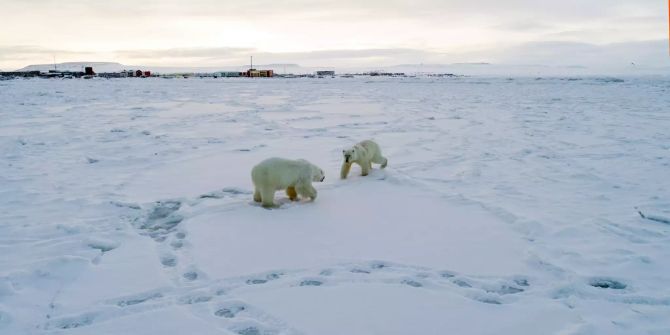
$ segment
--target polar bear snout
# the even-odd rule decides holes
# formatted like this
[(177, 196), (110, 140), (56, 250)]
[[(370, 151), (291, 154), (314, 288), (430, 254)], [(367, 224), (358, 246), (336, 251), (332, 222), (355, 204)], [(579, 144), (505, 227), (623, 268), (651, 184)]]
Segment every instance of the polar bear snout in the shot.
[(342, 152), (345, 160), (345, 163), (351, 163), (355, 160), (354, 153), (355, 155), (355, 151), (351, 149), (347, 150), (343, 150)]
[(324, 178), (325, 180), (325, 175), (323, 171), (323, 170), (319, 169), (321, 168), (315, 167), (315, 170), (313, 174), (313, 181), (316, 182), (323, 182)]

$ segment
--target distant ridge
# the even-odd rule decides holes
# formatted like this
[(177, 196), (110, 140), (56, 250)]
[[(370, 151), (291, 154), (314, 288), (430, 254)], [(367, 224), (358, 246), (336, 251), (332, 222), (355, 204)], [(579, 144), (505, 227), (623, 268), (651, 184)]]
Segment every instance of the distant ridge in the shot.
[(426, 63), (406, 64), (402, 64), (391, 66), (392, 67), (439, 67), (462, 66), (474, 66), (487, 65), (491, 65), (491, 63), (485, 62), (462, 62), (458, 63), (449, 63), (445, 64), (437, 63)]
[[(113, 72), (120, 71), (128, 67), (122, 64), (114, 62), (65, 62), (55, 64), (58, 70), (67, 71), (83, 71), (83, 68), (87, 66), (92, 66), (96, 72)], [(54, 64), (36, 64), (27, 66), (16, 71), (41, 71), (45, 72), (54, 69)]]
[[(283, 63), (253, 64), (256, 69), (272, 69), (278, 74), (312, 74), (318, 70), (334, 70), (337, 74), (348, 73), (387, 72), (413, 74), (438, 73), (449, 73), (461, 75), (505, 75), (538, 76), (583, 75), (606, 74), (610, 75), (623, 74), (632, 74), (636, 75), (649, 74), (670, 73), (670, 67), (644, 67), (640, 65), (630, 66), (625, 70), (615, 71), (607, 71), (582, 64), (576, 63), (564, 65), (516, 64), (504, 63), (470, 62), (440, 64), (436, 63), (421, 63), (409, 64), (349, 67), (327, 66), (304, 66), (294, 63)], [(140, 65), (128, 65), (116, 62), (103, 62), (81, 61), (79, 62), (67, 62), (56, 64), (57, 70), (70, 71), (83, 71), (84, 66), (92, 66), (96, 73), (111, 72), (119, 72), (125, 70), (142, 70), (160, 74), (183, 73), (209, 73), (223, 71), (247, 71), (249, 64), (213, 66), (162, 66)], [(54, 64), (37, 64), (24, 67), (15, 71), (37, 71), (46, 72), (54, 69)]]
[[(55, 64), (56, 69), (62, 71), (83, 71), (84, 67), (91, 65), (96, 73), (109, 72), (119, 72), (125, 70), (147, 70), (159, 73), (188, 73), (228, 71), (246, 71), (250, 65), (207, 66), (203, 67), (169, 66), (127, 65), (116, 62), (91, 62), (84, 61), (80, 62), (65, 62)], [(254, 64), (254, 67), (260, 69), (273, 69), (278, 73), (283, 71), (284, 69), (293, 73), (311, 73), (318, 69), (331, 68), (329, 67), (303, 67), (298, 64), (290, 63), (284, 64), (278, 63), (276, 64)], [(34, 64), (22, 68), (15, 71), (37, 71), (46, 72), (50, 70), (54, 70), (54, 64)]]

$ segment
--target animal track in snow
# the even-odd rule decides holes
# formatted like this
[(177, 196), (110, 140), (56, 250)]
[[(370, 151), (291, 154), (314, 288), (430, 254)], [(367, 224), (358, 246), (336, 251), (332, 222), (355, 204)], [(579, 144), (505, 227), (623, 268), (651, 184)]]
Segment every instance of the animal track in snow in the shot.
[(453, 281), (453, 283), (461, 287), (465, 287), (469, 288), (472, 287), (469, 283), (465, 281), (460, 279), (457, 279)]
[(414, 280), (407, 279), (405, 280), (404, 280), (400, 283), (413, 287), (424, 287), (422, 286), (424, 285), (419, 282)]
[(96, 313), (87, 313), (76, 316), (59, 318), (51, 321), (44, 327), (48, 329), (52, 328), (67, 329), (77, 328), (85, 326), (92, 324), (96, 317)]
[(170, 255), (165, 255), (167, 256), (162, 256), (160, 261), (163, 266), (169, 267), (173, 267), (177, 265), (177, 260), (174, 256)]
[(178, 298), (178, 303), (183, 304), (196, 304), (203, 303), (211, 301), (213, 297), (208, 295), (189, 295)]
[(260, 278), (253, 278), (246, 280), (246, 283), (251, 285), (264, 284), (268, 282), (269, 281), (278, 279), (284, 274), (280, 273), (271, 273), (264, 276), (266, 277)]
[(322, 281), (314, 279), (305, 279), (300, 282), (299, 286), (320, 286), (324, 283)]
[(178, 225), (183, 221), (184, 217), (174, 212), (179, 210), (182, 204), (180, 201), (172, 200), (168, 200), (166, 201), (159, 201), (155, 203), (145, 218), (137, 218), (135, 224), (144, 234), (148, 235), (158, 242), (161, 242), (165, 240), (167, 234), (173, 232)]
[(199, 196), (199, 199), (209, 199), (207, 198), (216, 199), (220, 199), (225, 197), (227, 196), (248, 195), (253, 193), (249, 191), (237, 188), (227, 187), (218, 191), (210, 192)]
[(216, 310), (214, 314), (217, 316), (227, 318), (232, 318), (236, 317), (239, 313), (247, 309), (246, 308), (245, 306), (240, 304), (235, 304), (230, 306), (224, 307), (222, 307)]
[(482, 297), (484, 298), (475, 298), (475, 300), (485, 303), (490, 304), (497, 304), (497, 305), (501, 304), (501, 302), (495, 299), (486, 297)]
[(171, 242), (170, 241), (170, 246), (174, 249), (178, 249), (182, 248), (184, 244), (183, 241), (179, 240), (175, 240)]
[(594, 278), (589, 281), (589, 285), (599, 288), (608, 289), (621, 290), (626, 288), (627, 286), (626, 284), (619, 281), (613, 279), (601, 278)]
[(120, 307), (124, 307), (128, 306), (137, 305), (145, 302), (163, 297), (163, 294), (159, 292), (150, 293), (142, 294), (117, 301), (115, 304)]
[(500, 287), (492, 289), (487, 289), (487, 292), (494, 293), (502, 295), (509, 294), (514, 294), (519, 293), (524, 291), (523, 289), (512, 286), (504, 285), (500, 286)]
[(181, 276), (185, 279), (189, 281), (193, 281), (197, 279), (198, 279), (198, 273), (195, 271), (190, 271), (185, 273)]
[[(483, 304), (498, 305), (512, 303), (519, 300), (513, 296), (532, 289), (528, 278), (519, 276), (504, 277), (470, 276), (447, 270), (434, 270), (427, 268), (376, 261), (342, 264), (312, 269), (289, 271), (273, 271), (251, 276), (216, 279), (201, 278), (197, 269), (190, 265), (186, 272), (176, 272), (190, 283), (177, 282), (177, 287), (147, 292), (110, 301), (106, 303), (124, 308), (122, 312), (101, 306), (99, 310), (87, 311), (78, 316), (50, 320), (46, 327), (55, 328), (68, 327), (63, 329), (86, 326), (90, 324), (124, 316), (178, 305), (190, 311), (195, 315), (218, 325), (223, 329), (239, 334), (279, 334), (294, 333), (289, 326), (243, 301), (237, 300), (235, 294), (237, 290), (247, 291), (257, 289), (253, 286), (273, 282), (273, 284), (262, 289), (275, 289), (305, 287), (309, 286), (311, 290), (320, 290), (324, 287), (355, 285), (399, 285), (411, 290), (446, 290)], [(616, 287), (615, 281), (606, 281), (601, 278), (594, 278), (590, 283), (594, 284), (599, 283)]]

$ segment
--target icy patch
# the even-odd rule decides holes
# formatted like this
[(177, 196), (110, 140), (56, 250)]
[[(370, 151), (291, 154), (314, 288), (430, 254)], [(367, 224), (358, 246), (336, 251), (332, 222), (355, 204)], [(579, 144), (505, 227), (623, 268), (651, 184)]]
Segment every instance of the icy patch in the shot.
[(87, 245), (91, 248), (99, 250), (104, 253), (110, 251), (119, 247), (120, 246), (120, 242), (113, 240), (112, 240), (96, 238), (94, 239), (89, 239), (87, 243)]

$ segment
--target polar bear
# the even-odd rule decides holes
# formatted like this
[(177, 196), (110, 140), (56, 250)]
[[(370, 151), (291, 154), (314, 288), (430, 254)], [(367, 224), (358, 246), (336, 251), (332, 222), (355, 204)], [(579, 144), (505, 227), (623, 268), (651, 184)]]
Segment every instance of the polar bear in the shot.
[(361, 166), (362, 176), (367, 176), (369, 171), (372, 167), (372, 163), (381, 164), (382, 169), (386, 167), (388, 160), (382, 156), (381, 150), (378, 144), (371, 140), (365, 140), (347, 150), (343, 150), (344, 161), (341, 168), (341, 179), (345, 179), (349, 173), (352, 163), (356, 163)]
[(317, 195), (316, 189), (312, 186), (312, 182), (322, 182), (325, 178), (323, 170), (307, 161), (303, 159), (293, 160), (278, 158), (269, 158), (254, 166), (251, 172), (251, 176), (255, 189), (253, 197), (255, 202), (261, 202), (263, 207), (275, 207), (274, 201), (274, 195), (275, 191), (285, 189), (287, 194), (292, 201), (297, 200), (299, 193), (302, 197), (316, 199)]

